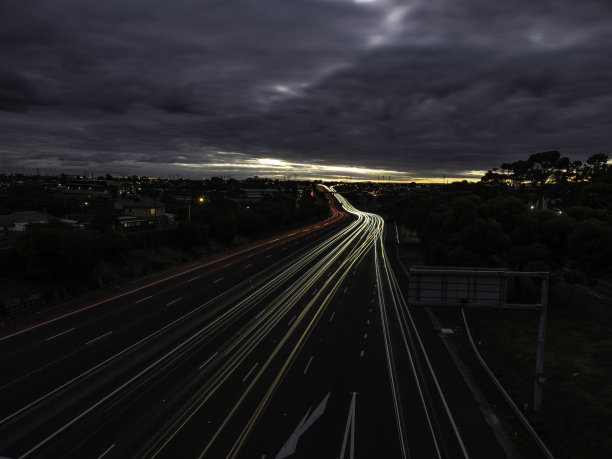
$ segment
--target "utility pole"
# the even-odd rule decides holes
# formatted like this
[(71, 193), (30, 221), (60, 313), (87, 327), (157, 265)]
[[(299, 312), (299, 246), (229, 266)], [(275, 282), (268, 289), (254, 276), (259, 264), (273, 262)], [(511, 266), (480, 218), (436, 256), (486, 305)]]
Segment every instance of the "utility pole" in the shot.
[(549, 277), (542, 278), (541, 291), (541, 301), (542, 309), (540, 313), (539, 330), (536, 363), (536, 371), (534, 385), (534, 398), (533, 405), (534, 411), (539, 412), (541, 408), (543, 390), (543, 386), (546, 381), (544, 374), (544, 356), (546, 332), (547, 310), (549, 282)]

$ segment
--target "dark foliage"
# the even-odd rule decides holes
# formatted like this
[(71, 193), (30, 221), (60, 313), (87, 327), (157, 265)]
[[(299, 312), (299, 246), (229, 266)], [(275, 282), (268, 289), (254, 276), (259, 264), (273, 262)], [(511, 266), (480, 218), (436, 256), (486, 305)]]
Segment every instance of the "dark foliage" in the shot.
[[(605, 163), (607, 156), (601, 154), (589, 159), (589, 180), (578, 182), (551, 182), (545, 177), (551, 177), (562, 159), (557, 151), (531, 155), (530, 160), (501, 166), (512, 171), (513, 177), (532, 177), (527, 183), (520, 185), (488, 180), (473, 184), (463, 183), (400, 195), (389, 195), (381, 198), (381, 203), (392, 218), (418, 234), (425, 262), (435, 265), (503, 267), (515, 270), (541, 270), (571, 273), (574, 277), (603, 276), (612, 273), (612, 181), (609, 168)], [(530, 169), (534, 163), (542, 165), (534, 170)], [(563, 165), (568, 166), (570, 161), (564, 161)]]

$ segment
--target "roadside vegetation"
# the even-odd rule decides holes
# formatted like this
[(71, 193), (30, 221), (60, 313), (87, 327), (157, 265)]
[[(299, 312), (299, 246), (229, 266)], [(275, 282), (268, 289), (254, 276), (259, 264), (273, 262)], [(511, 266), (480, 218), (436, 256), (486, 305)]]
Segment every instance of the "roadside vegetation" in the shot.
[[(607, 158), (604, 154), (578, 166), (576, 162), (562, 161), (558, 152), (549, 152), (530, 156), (529, 160), (506, 165), (503, 173), (489, 171), (479, 183), (460, 182), (437, 188), (415, 188), (411, 193), (387, 194), (378, 199), (383, 211), (406, 231), (419, 237), (423, 262), (430, 265), (501, 267), (518, 271), (550, 271), (558, 273), (569, 281), (585, 281), (589, 278), (607, 277), (612, 273), (612, 169), (606, 163)], [(569, 172), (564, 168), (567, 164), (575, 164)]]
[[(108, 285), (117, 285), (154, 272), (170, 268), (203, 256), (222, 251), (285, 230), (325, 218), (329, 212), (328, 200), (312, 186), (305, 188), (299, 196), (280, 193), (249, 203), (239, 202), (219, 196), (214, 196), (188, 209), (183, 203), (168, 207), (170, 211), (175, 209), (178, 220), (176, 224), (165, 224), (146, 231), (120, 231), (118, 218), (109, 214), (97, 216), (84, 229), (72, 227), (57, 220), (44, 224), (33, 224), (24, 232), (12, 235), (8, 242), (10, 247), (0, 253), (4, 268), (0, 274), (1, 300), (17, 297), (23, 297), (31, 293), (41, 293), (47, 302)], [(18, 202), (29, 202), (26, 194)], [(5, 193), (15, 196), (14, 190)]]
[[(532, 408), (539, 313), (528, 311), (469, 309), (466, 313), (471, 331), (486, 362), (557, 458), (586, 459), (596, 457), (612, 457), (612, 340), (611, 323), (563, 295), (564, 290), (554, 288), (558, 283), (592, 285), (609, 280), (612, 274), (612, 169), (605, 155), (595, 155), (583, 164), (562, 158), (558, 152), (544, 152), (488, 172), (479, 183), (458, 183), (435, 188), (414, 188), (409, 193), (382, 196), (378, 202), (402, 230), (401, 258), (406, 266), (423, 264), (447, 266), (498, 267), (516, 271), (551, 271), (551, 295), (548, 311), (544, 392), (541, 412), (535, 413)], [(522, 456), (529, 459), (543, 456), (480, 366), (471, 349), (461, 315), (457, 310), (436, 309), (434, 313), (443, 327), (453, 328), (455, 334), (446, 337), (489, 403)]]
[[(544, 370), (547, 379), (544, 387), (541, 411), (537, 414), (532, 407), (539, 314), (532, 311), (494, 310), (468, 310), (466, 315), (471, 332), (485, 361), (557, 459), (586, 459), (612, 456), (612, 335), (608, 324), (604, 324), (558, 297), (552, 297), (549, 307)], [(470, 346), (462, 319), (457, 310), (442, 309), (434, 312), (441, 324), (456, 331), (451, 337), (446, 337), (497, 416), (508, 436), (525, 459), (535, 459), (544, 457), (477, 361)]]

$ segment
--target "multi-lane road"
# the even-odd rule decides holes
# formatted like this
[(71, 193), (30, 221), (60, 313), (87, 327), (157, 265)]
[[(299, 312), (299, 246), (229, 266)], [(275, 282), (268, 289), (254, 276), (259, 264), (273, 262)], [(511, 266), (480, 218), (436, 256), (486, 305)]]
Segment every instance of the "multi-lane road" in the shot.
[(381, 458), (496, 458), (505, 456), (441, 342), (421, 310), (413, 310), (404, 302), (405, 274), (395, 255), (396, 233), (377, 215), (358, 211), (330, 188), (332, 215), (329, 219), (127, 287), (0, 330), (0, 457), (108, 457)]

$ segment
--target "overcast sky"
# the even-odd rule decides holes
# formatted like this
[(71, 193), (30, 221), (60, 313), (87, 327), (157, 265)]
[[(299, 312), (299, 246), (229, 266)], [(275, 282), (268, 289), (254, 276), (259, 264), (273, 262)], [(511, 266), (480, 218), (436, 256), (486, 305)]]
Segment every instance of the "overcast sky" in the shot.
[(214, 175), (249, 176), (349, 177), (370, 179), (389, 174), (393, 180), (432, 177), (479, 177), (483, 171), (546, 150), (556, 149), (575, 160), (600, 152), (609, 154), (612, 137), (612, 0), (403, 0), (0, 0), (0, 172), (84, 172), (162, 176), (210, 177)]

